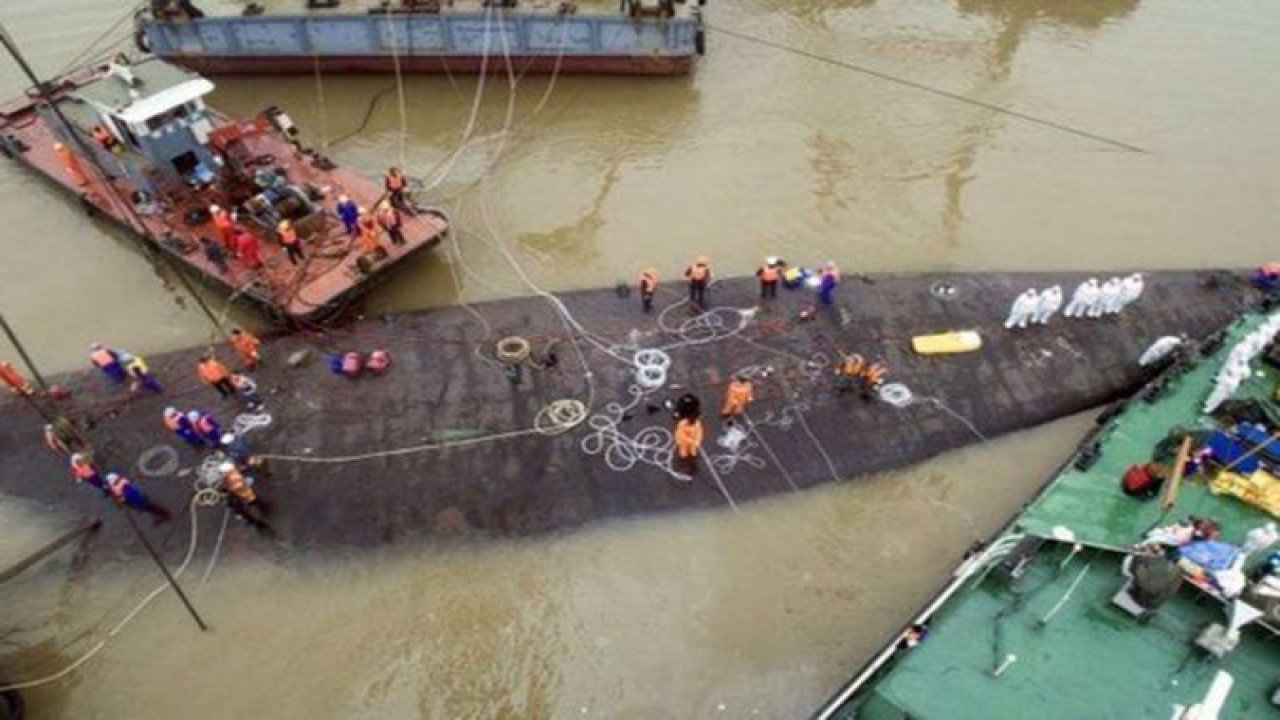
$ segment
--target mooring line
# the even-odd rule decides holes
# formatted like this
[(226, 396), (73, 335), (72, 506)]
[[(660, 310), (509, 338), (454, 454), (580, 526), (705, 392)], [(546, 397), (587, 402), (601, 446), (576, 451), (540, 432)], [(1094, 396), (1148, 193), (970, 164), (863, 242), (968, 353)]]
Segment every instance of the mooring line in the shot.
[(1050, 120), (1031, 115), (1014, 109), (925, 84), (838, 58), (831, 57), (748, 33), (708, 24), (706, 29), (831, 65), (913, 89), (992, 111), (1031, 123), (1135, 153), (1151, 155), (1152, 152), (1138, 146)]

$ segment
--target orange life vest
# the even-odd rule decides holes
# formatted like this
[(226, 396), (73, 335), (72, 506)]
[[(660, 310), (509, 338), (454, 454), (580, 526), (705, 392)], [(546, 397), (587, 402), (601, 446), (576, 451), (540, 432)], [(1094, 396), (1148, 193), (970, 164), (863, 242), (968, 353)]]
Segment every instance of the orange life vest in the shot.
[(728, 386), (726, 396), (726, 404), (731, 404), (743, 406), (752, 401), (753, 397), (753, 384), (747, 381), (732, 380)]
[(296, 230), (290, 227), (283, 230), (279, 233), (281, 245), (290, 246), (295, 245), (298, 241), (298, 236)]
[(866, 366), (865, 360), (860, 356), (855, 356), (845, 360), (840, 367), (840, 372), (847, 376), (854, 377), (862, 374)]
[(761, 281), (767, 283), (771, 283), (775, 282), (779, 279), (780, 273), (778, 267), (766, 265), (760, 268), (759, 276)]
[(679, 421), (676, 425), (674, 435), (677, 445), (681, 446), (697, 448), (702, 444), (703, 438), (703, 427), (700, 420), (692, 419), (685, 419)]
[(96, 469), (89, 463), (82, 461), (72, 460), (71, 465), (72, 471), (75, 477), (80, 480), (85, 480), (97, 474)]
[(688, 270), (687, 274), (690, 280), (696, 282), (705, 281), (709, 274), (709, 268), (703, 264), (693, 264)]
[(164, 415), (163, 421), (165, 428), (170, 431), (176, 431), (180, 426), (180, 420), (182, 416), (180, 414)]
[(90, 358), (95, 365), (100, 368), (105, 367), (114, 363), (118, 362), (115, 356), (107, 348), (102, 348), (92, 352)]
[(91, 133), (95, 141), (99, 143), (102, 148), (110, 151), (117, 141), (107, 130), (100, 125), (97, 125), (92, 128)]
[(113, 498), (120, 500), (124, 500), (125, 490), (130, 484), (130, 481), (123, 476), (118, 476), (115, 480), (110, 483), (108, 489)]
[(658, 278), (656, 274), (646, 270), (641, 272), (639, 276), (639, 287), (642, 292), (651, 292), (655, 290), (658, 282)]
[(406, 178), (402, 175), (389, 173), (386, 177), (385, 186), (388, 191), (396, 191), (403, 190), (406, 185)]
[(887, 367), (881, 363), (874, 363), (866, 368), (863, 373), (864, 378), (872, 385), (878, 385), (882, 383), (887, 372)]
[(198, 374), (201, 380), (206, 383), (211, 384), (215, 383), (227, 378), (230, 375), (228, 369), (217, 360), (212, 358), (198, 363)]
[(233, 221), (228, 213), (224, 210), (220, 210), (213, 215), (213, 222), (216, 228), (220, 230), (231, 230), (233, 227)]
[(8, 363), (0, 363), (0, 379), (16, 393), (20, 395), (29, 395), (32, 391), (30, 385), (17, 369)]

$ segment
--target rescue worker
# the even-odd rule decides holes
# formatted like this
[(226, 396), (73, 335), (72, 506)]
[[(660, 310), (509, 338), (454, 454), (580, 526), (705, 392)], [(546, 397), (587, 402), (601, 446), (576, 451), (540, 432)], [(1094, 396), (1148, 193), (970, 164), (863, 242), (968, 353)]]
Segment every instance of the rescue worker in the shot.
[(1280, 263), (1274, 262), (1268, 262), (1259, 267), (1251, 274), (1250, 279), (1251, 284), (1258, 289), (1267, 292), (1273, 291), (1280, 287)]
[(234, 388), (230, 382), (230, 371), (211, 353), (206, 353), (201, 357), (197, 367), (198, 378), (204, 383), (213, 386), (219, 393), (222, 398), (226, 399), (234, 394)]
[(153, 502), (127, 478), (111, 471), (106, 477), (107, 486), (110, 497), (120, 504), (152, 515), (156, 524), (169, 521), (172, 514), (165, 508)]
[(262, 503), (252, 486), (252, 482), (231, 462), (226, 462), (218, 467), (222, 477), (222, 490), (226, 493), (229, 507), (260, 531), (265, 532), (270, 532), (270, 527), (265, 521)]
[(374, 253), (382, 249), (380, 242), (378, 225), (367, 209), (362, 207), (359, 211), (359, 236), (361, 251), (366, 254)]
[(258, 387), (255, 381), (247, 375), (240, 373), (233, 373), (230, 379), (233, 386), (236, 390), (246, 401), (250, 410), (258, 410), (262, 405), (262, 401), (258, 391)]
[(384, 201), (379, 204), (376, 220), (395, 245), (405, 245), (405, 238), (402, 231), (403, 220), (400, 211), (389, 201)]
[(220, 242), (227, 251), (234, 253), (237, 248), (236, 244), (235, 221), (228, 212), (216, 204), (212, 204), (209, 208), (213, 224), (218, 234)]
[(164, 391), (155, 377), (150, 371), (144, 359), (138, 356), (131, 355), (126, 358), (122, 358), (124, 367), (129, 379), (131, 392), (137, 392), (140, 388), (158, 394)]
[(222, 433), (220, 425), (211, 414), (196, 410), (192, 410), (187, 413), (186, 417), (198, 437), (207, 445), (215, 448), (219, 446)]
[(642, 304), (642, 312), (647, 313), (651, 312), (653, 299), (659, 280), (656, 269), (648, 268), (640, 272), (638, 282), (639, 293)]
[(176, 434), (184, 440), (187, 444), (196, 449), (203, 449), (206, 445), (187, 417), (173, 407), (167, 407), (163, 412), (163, 421), (166, 429)]
[(385, 178), (384, 186), (390, 202), (398, 209), (405, 210), (409, 209), (405, 195), (407, 187), (407, 179), (398, 167), (391, 167), (388, 172)]
[(689, 280), (689, 300), (696, 310), (704, 310), (706, 306), (705, 297), (706, 290), (711, 280), (711, 272), (709, 267), (708, 260), (705, 256), (699, 256), (685, 271), (684, 275)]
[(220, 242), (216, 242), (206, 236), (201, 236), (199, 240), (204, 256), (217, 270), (221, 274), (225, 275), (229, 273), (229, 268), (227, 262), (227, 250), (225, 245)]
[(863, 383), (862, 377), (867, 364), (865, 360), (861, 355), (855, 353), (845, 355), (835, 371), (835, 380), (834, 385), (838, 393), (845, 393), (860, 389)]
[(347, 195), (339, 195), (337, 204), (335, 206), (335, 211), (337, 215), (342, 222), (347, 233), (354, 238), (359, 234), (358, 222), (360, 213), (359, 208)]
[(288, 220), (282, 220), (278, 226), (279, 241), (284, 249), (291, 264), (298, 265), (304, 258), (298, 235), (296, 231)]
[(1038, 308), (1040, 299), (1039, 293), (1034, 288), (1029, 288), (1017, 297), (1011, 307), (1010, 312), (1004, 324), (1006, 329), (1021, 328), (1026, 328)]
[(242, 226), (238, 231), (235, 242), (236, 256), (248, 269), (259, 269), (262, 265), (260, 254), (260, 242), (257, 237)]
[(70, 447), (56, 431), (52, 424), (45, 424), (43, 434), (44, 442), (49, 449), (57, 453), (66, 455), (70, 453)]
[(1056, 314), (1063, 304), (1063, 294), (1060, 286), (1056, 285), (1041, 292), (1038, 296), (1037, 304), (1031, 320), (1033, 324), (1045, 325)]
[(254, 370), (261, 361), (260, 347), (262, 342), (255, 336), (239, 328), (233, 328), (230, 332), (229, 342), (246, 370)]
[(106, 494), (108, 490), (104, 480), (97, 469), (83, 453), (72, 453), (70, 460), (70, 465), (73, 476), (77, 483), (86, 483), (98, 489)]
[(100, 124), (95, 124), (91, 130), (91, 134), (94, 139), (104, 151), (115, 154), (121, 153), (123, 149), (118, 139)]
[(819, 281), (817, 289), (817, 294), (820, 306), (826, 308), (832, 307), (834, 303), (834, 293), (839, 283), (840, 278), (838, 269), (833, 261), (828, 261), (823, 268), (819, 276)]
[(30, 396), (34, 394), (34, 390), (24, 376), (12, 364), (5, 362), (0, 362), (0, 382), (3, 382), (15, 395), (22, 396)]
[(745, 375), (739, 374), (734, 377), (727, 386), (725, 397), (721, 412), (722, 418), (730, 420), (744, 414), (746, 407), (754, 399), (753, 390), (753, 384)]
[(356, 378), (361, 372), (363, 368), (363, 360), (358, 352), (351, 351), (346, 353), (341, 357), (340, 366), (340, 370), (343, 375), (350, 379)]
[(1063, 313), (1065, 317), (1072, 318), (1084, 317), (1089, 314), (1097, 303), (1101, 292), (1096, 278), (1090, 278), (1077, 286), (1072, 298)]
[(773, 299), (777, 297), (777, 289), (781, 276), (781, 269), (779, 259), (771, 256), (765, 259), (765, 264), (758, 269), (756, 273), (760, 283), (760, 299)]
[(870, 400), (874, 398), (885, 381), (888, 370), (887, 365), (882, 361), (878, 360), (868, 365), (864, 370), (862, 376), (864, 382), (863, 393), (864, 399)]
[(59, 142), (53, 145), (53, 149), (58, 158), (60, 163), (74, 184), (79, 187), (83, 187), (87, 186), (89, 182), (78, 157), (74, 154), (72, 150)]
[(91, 347), (90, 359), (93, 364), (106, 375), (113, 383), (120, 384), (126, 382), (127, 376), (118, 353), (114, 350), (106, 348), (101, 343), (93, 343)]
[(676, 447), (676, 457), (691, 476), (697, 470), (697, 460), (703, 440), (704, 431), (701, 420), (693, 418), (691, 419), (682, 419), (677, 422), (673, 433)]
[(700, 419), (701, 409), (700, 399), (692, 393), (684, 393), (672, 404), (667, 407), (673, 411), (673, 420), (692, 419)]

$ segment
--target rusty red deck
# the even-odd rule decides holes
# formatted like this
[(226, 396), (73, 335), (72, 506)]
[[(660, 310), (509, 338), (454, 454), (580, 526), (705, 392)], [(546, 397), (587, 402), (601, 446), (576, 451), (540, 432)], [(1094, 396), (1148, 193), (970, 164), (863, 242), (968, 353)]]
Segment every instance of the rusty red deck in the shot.
[[(260, 232), (262, 268), (254, 270), (229, 257), (229, 272), (223, 275), (205, 256), (198, 242), (201, 236), (218, 239), (212, 222), (191, 226), (185, 222), (188, 212), (218, 201), (205, 192), (186, 189), (170, 196), (171, 208), (142, 219), (153, 238), (175, 238), (174, 242), (155, 242), (156, 249), (168, 254), (209, 284), (254, 300), (271, 314), (309, 323), (327, 319), (414, 254), (438, 244), (449, 229), (445, 220), (432, 214), (405, 215), (402, 246), (383, 241), (387, 256), (366, 273), (356, 264), (362, 254), (332, 210), (338, 195), (345, 194), (362, 207), (373, 208), (384, 195), (380, 184), (342, 168), (320, 170), (306, 156), (275, 134), (261, 133), (241, 138), (255, 157), (272, 156), (271, 166), (283, 170), (295, 185), (309, 184), (326, 190), (325, 198), (316, 202), (327, 210), (323, 229), (305, 242), (306, 260), (295, 268), (280, 245)], [(146, 239), (128, 214), (125, 202), (135, 188), (127, 179), (105, 177), (79, 152), (88, 176), (87, 186), (77, 186), (58, 160), (52, 147), (60, 138), (48, 121), (38, 114), (31, 98), (19, 98), (0, 106), (0, 133), (25, 145), (27, 150), (10, 154), (83, 202), (86, 207), (116, 222), (135, 235)], [(83, 71), (63, 79), (49, 97), (64, 98), (69, 90), (96, 77), (96, 71)]]

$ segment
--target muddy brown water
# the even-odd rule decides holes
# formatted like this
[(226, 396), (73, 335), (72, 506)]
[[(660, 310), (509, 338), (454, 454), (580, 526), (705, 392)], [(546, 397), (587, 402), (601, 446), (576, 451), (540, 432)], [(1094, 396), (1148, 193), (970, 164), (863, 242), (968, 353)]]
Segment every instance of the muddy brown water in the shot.
[[(392, 162), (439, 183), (423, 198), (449, 209), (460, 226), (458, 250), (422, 258), (367, 299), (369, 313), (530, 293), (496, 245), (507, 249), (534, 284), (553, 290), (610, 284), (650, 262), (671, 278), (694, 251), (707, 253), (720, 273), (749, 273), (761, 255), (779, 253), (811, 262), (830, 258), (859, 271), (1244, 266), (1272, 259), (1278, 229), (1280, 88), (1270, 77), (1280, 58), (1280, 5), (1257, 1), (880, 0), (712, 0), (709, 24), (941, 89), (1146, 150), (1140, 153), (713, 30), (697, 74), (682, 79), (526, 78), (520, 81), (509, 127), (507, 79), (487, 79), (467, 146), (457, 153), (478, 90), (475, 78), (404, 78), (403, 114), (393, 77), (322, 77), (279, 77), (219, 79), (214, 105), (237, 116), (280, 104), (337, 160), (375, 175)], [(997, 527), (1065, 455), (1089, 422), (1076, 418), (870, 481), (754, 504), (739, 515), (712, 512), (613, 523), (566, 536), (519, 542), (415, 547), (321, 561), (292, 557), (221, 563), (193, 593), (218, 629), (199, 637), (165, 596), (71, 678), (30, 693), (34, 717), (798, 717), (814, 707), (941, 581), (967, 543)], [(204, 341), (208, 330), (117, 233), (89, 219), (35, 178), (6, 164), (0, 167), (4, 260), (0, 265), (0, 307), (47, 369), (76, 367), (94, 338), (148, 352)], [(90, 646), (156, 578), (145, 564), (78, 565), (69, 554), (3, 589), (5, 673), (25, 679), (60, 667)], [(0, 15), (41, 73), (55, 72), (120, 18), (129, 3), (63, 0), (56, 5), (14, 0)], [(0, 503), (0, 558), (17, 557), (71, 521), (53, 509)], [(7, 97), (22, 87), (13, 65), (0, 61), (0, 88)], [(188, 572), (194, 584), (203, 572), (203, 553)], [(227, 542), (252, 542), (234, 525)], [(204, 523), (202, 554), (217, 531)]]

